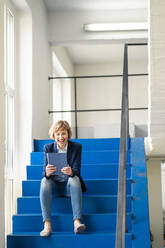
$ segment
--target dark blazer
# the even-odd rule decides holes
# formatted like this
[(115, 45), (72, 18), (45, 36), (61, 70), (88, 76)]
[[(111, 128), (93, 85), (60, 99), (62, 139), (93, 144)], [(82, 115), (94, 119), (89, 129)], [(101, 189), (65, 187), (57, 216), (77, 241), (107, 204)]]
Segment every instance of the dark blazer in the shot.
[[(81, 184), (82, 191), (84, 192), (86, 191), (86, 187), (84, 182), (82, 178), (81, 177), (80, 173), (81, 165), (81, 152), (82, 148), (81, 144), (69, 140), (68, 142), (67, 155), (67, 160), (69, 165), (71, 166), (73, 173), (72, 177), (77, 176), (79, 177)], [(44, 176), (48, 179), (54, 176), (47, 177), (46, 175), (45, 168), (46, 167), (48, 163), (47, 156), (46, 154), (51, 152), (56, 153), (57, 151), (57, 144), (55, 141), (54, 143), (46, 144), (44, 147)]]

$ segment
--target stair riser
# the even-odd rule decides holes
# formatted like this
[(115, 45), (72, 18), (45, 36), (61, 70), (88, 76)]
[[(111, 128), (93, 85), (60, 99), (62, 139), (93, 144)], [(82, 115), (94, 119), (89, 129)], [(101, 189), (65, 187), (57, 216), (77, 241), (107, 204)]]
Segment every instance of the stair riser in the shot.
[[(115, 180), (91, 180), (85, 181), (85, 184), (87, 188), (87, 192), (84, 194), (91, 195), (102, 195), (100, 194), (107, 195), (117, 195), (118, 181), (118, 180), (113, 179)], [(39, 196), (40, 190), (40, 181), (23, 181), (22, 184), (22, 192), (23, 196)], [(131, 184), (130, 180), (127, 180), (127, 194), (130, 195), (131, 193)]]
[[(29, 248), (33, 247), (38, 248), (71, 248), (75, 247), (82, 248), (101, 248), (115, 248), (116, 216), (116, 209), (117, 201), (116, 199), (118, 182), (117, 179), (117, 167), (112, 171), (107, 167), (100, 171), (101, 164), (108, 163), (117, 163), (119, 159), (119, 155), (117, 151), (104, 152), (100, 152), (99, 144), (95, 145), (94, 143), (101, 142), (96, 140), (92, 141), (84, 140), (83, 150), (88, 148), (92, 152), (83, 152), (82, 167), (82, 174), (85, 179), (93, 179), (97, 178), (101, 181), (93, 180), (85, 180), (88, 189), (87, 193), (83, 194), (83, 216), (82, 221), (87, 225), (87, 229), (85, 233), (81, 235), (75, 235), (73, 232), (73, 221), (71, 205), (69, 198), (57, 198), (53, 200), (52, 215), (52, 223), (53, 231), (57, 231), (51, 237), (45, 238), (40, 237), (39, 234), (43, 227), (43, 223), (41, 213), (39, 199), (34, 197), (30, 200), (23, 198), (18, 199), (18, 212), (26, 214), (13, 216), (13, 228), (14, 234), (7, 236), (7, 248)], [(134, 165), (131, 168), (131, 178), (134, 180), (127, 179), (127, 195), (133, 195), (134, 199), (132, 201), (130, 196), (127, 196), (127, 216), (128, 232), (126, 236), (125, 248), (150, 247), (150, 234), (147, 183), (147, 179), (145, 159), (144, 140), (139, 138), (131, 139), (131, 163)], [(31, 181), (23, 182), (23, 195), (39, 196), (40, 184), (40, 180), (36, 181)], [(33, 155), (35, 166), (43, 164), (43, 152)], [(28, 177), (35, 177), (32, 170), (35, 170), (35, 173), (40, 174), (38, 179), (41, 179), (41, 169), (40, 165), (37, 169), (31, 169), (31, 165)], [(119, 139), (116, 139), (118, 143), (112, 145), (112, 150), (118, 149), (119, 145)], [(87, 163), (91, 166), (95, 164), (95, 170), (92, 174), (92, 168), (85, 168)], [(101, 148), (107, 149), (109, 145), (102, 142)], [(107, 173), (111, 180), (100, 180), (102, 176), (107, 178)], [(135, 213), (135, 218), (131, 219), (132, 213)], [(93, 146), (98, 151), (93, 153)], [(92, 197), (97, 194), (97, 199)], [(127, 160), (130, 161), (130, 154)], [(112, 143), (117, 142), (113, 139)], [(132, 241), (132, 232), (134, 238)], [(40, 173), (38, 170), (40, 167)], [(31, 214), (28, 214), (30, 210)], [(37, 161), (35, 159), (36, 155)]]
[[(86, 151), (82, 152), (82, 162), (83, 164), (103, 163), (118, 163), (119, 161), (119, 151), (93, 151), (85, 152)], [(31, 155), (31, 165), (40, 165), (44, 164), (44, 153), (42, 152), (32, 152)], [(127, 156), (127, 163), (130, 163), (130, 153), (128, 153)]]
[[(116, 214), (103, 214), (95, 215), (97, 214), (93, 214), (91, 215), (84, 215), (82, 219), (83, 222), (87, 224), (86, 232), (113, 232), (113, 234), (116, 230)], [(22, 216), (16, 215), (18, 216), (13, 216), (13, 233), (15, 234), (18, 232), (38, 232), (42, 230), (43, 226), (42, 216), (29, 215), (27, 216)], [(73, 232), (73, 216), (71, 215), (55, 215), (57, 216), (52, 216), (51, 220), (52, 224), (52, 230), (55, 232)], [(127, 213), (127, 227), (130, 232), (131, 229), (131, 215)]]
[[(83, 214), (102, 213), (116, 213), (117, 207), (117, 197), (83, 197), (82, 212)], [(18, 198), (17, 204), (17, 208), (18, 214), (40, 213), (41, 213), (40, 200), (38, 197), (36, 198)], [(52, 213), (72, 213), (72, 210), (70, 198), (66, 197), (62, 197), (64, 198), (57, 198), (53, 199), (52, 204)], [(127, 197), (127, 212), (131, 212), (131, 197)]]
[[(106, 150), (119, 150), (120, 144), (120, 139), (118, 138), (115, 138), (111, 139), (77, 139), (73, 139), (71, 140), (79, 143), (82, 144), (83, 150), (101, 150), (99, 149)], [(54, 140), (34, 140), (34, 151), (37, 152), (42, 152), (45, 144), (48, 144), (54, 142)]]
[[(88, 179), (88, 178), (92, 179), (99, 178), (101, 179), (106, 178), (118, 178), (118, 165), (116, 164), (94, 164), (96, 165), (91, 164), (85, 165), (87, 164), (81, 166), (81, 174), (84, 179)], [(36, 166), (27, 166), (27, 179), (32, 180), (38, 180), (42, 179), (43, 175), (43, 166), (38, 166), (34, 165)], [(130, 165), (127, 165), (127, 178), (130, 178), (131, 174), (131, 169)]]
[[(38, 236), (8, 236), (7, 240), (8, 246), (6, 247), (11, 248), (20, 248), (18, 247), (25, 248), (31, 248), (33, 243), (34, 245), (35, 243), (35, 248), (37, 247), (42, 248), (71, 248), (75, 247), (80, 248), (98, 248), (102, 247), (105, 248), (112, 247), (110, 248), (115, 248), (115, 235), (94, 235), (94, 236), (87, 234), (88, 235), (83, 234), (81, 235), (64, 236), (56, 235), (57, 236), (52, 235), (52, 236), (47, 238), (43, 238)], [(132, 246), (132, 240), (131, 235), (126, 235), (125, 247), (127, 248), (131, 248)]]

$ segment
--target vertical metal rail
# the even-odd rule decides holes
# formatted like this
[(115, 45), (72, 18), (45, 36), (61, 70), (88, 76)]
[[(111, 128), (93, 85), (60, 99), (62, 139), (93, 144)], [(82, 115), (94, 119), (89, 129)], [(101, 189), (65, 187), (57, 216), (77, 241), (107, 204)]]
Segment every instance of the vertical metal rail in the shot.
[(75, 76), (74, 81), (74, 89), (75, 95), (74, 93), (75, 99), (75, 137), (77, 140), (78, 136), (78, 131), (77, 116), (77, 79)]
[(118, 189), (117, 213), (116, 237), (116, 248), (124, 248), (125, 246), (125, 232), (127, 231), (126, 208), (126, 164), (127, 139), (129, 136), (129, 128), (128, 97), (128, 65), (127, 44), (125, 44), (124, 51), (124, 58), (123, 75), (123, 79), (122, 100), (122, 104), (121, 123), (120, 144), (119, 170)]

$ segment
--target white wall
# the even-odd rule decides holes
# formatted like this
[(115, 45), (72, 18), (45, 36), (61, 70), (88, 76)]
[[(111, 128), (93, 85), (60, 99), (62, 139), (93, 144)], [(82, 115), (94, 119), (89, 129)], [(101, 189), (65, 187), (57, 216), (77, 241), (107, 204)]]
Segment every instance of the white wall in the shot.
[(155, 0), (150, 1), (149, 12), (149, 51), (150, 61), (149, 68), (150, 72), (149, 89), (149, 104), (150, 102), (149, 109), (150, 107), (149, 116), (149, 124), (148, 122), (149, 130), (149, 134), (152, 142), (151, 151), (150, 151), (152, 155), (161, 155), (159, 156), (165, 155), (165, 148), (164, 144), (165, 136), (165, 89), (164, 83), (165, 73), (165, 51), (164, 47), (165, 41), (165, 31), (164, 27), (165, 19), (165, 4), (164, 0), (155, 1)]
[[(50, 110), (69, 110), (73, 109), (74, 103), (74, 93), (73, 95), (74, 87), (73, 80), (69, 79), (64, 79), (56, 80), (58, 79), (54, 80), (49, 80), (50, 86)], [(52, 75), (57, 76), (73, 76), (74, 74), (74, 66), (65, 47), (58, 47), (52, 46)], [(73, 114), (69, 113), (60, 113), (58, 114), (50, 114), (50, 125), (54, 122), (55, 122), (60, 119), (66, 119), (70, 124), (72, 126), (74, 125), (74, 121)]]
[(48, 35), (47, 14), (45, 6), (42, 0), (26, 0), (32, 12), (32, 83), (32, 112), (33, 110), (32, 117), (32, 132), (33, 138), (44, 138), (48, 137), (49, 115), (48, 116), (49, 102), (49, 86), (48, 77), (51, 72), (51, 58), (50, 47), (48, 41)]
[(165, 214), (165, 179), (164, 181), (165, 175), (165, 162), (163, 161), (161, 168), (161, 173), (162, 187), (162, 203), (163, 211)]
[[(148, 128), (149, 132), (148, 147), (148, 155), (152, 157), (154, 156), (163, 158), (165, 155), (165, 148), (164, 144), (165, 136), (165, 85), (164, 87), (165, 70), (164, 66), (165, 62), (165, 51), (164, 47), (165, 41), (165, 32), (164, 28), (165, 18), (164, 11), (165, 13), (165, 4), (163, 0), (156, 1), (154, 0), (150, 0), (149, 3), (149, 62), (149, 86), (148, 90), (149, 94), (149, 115)], [(160, 183), (162, 178), (162, 184), (164, 185), (165, 177), (163, 172), (161, 177), (161, 161), (158, 163), (153, 164), (152, 169), (149, 175), (150, 184), (152, 195), (152, 201), (150, 202), (151, 216), (152, 220), (151, 225), (153, 225), (154, 233), (155, 231), (156, 241), (153, 247), (163, 247), (163, 226), (162, 219), (163, 221), (162, 206), (162, 200), (161, 189), (163, 196), (165, 193), (164, 187), (162, 189)]]
[(63, 76), (67, 75), (70, 76), (74, 75), (74, 66), (71, 60), (71, 58), (70, 58), (66, 48), (62, 46), (54, 46), (50, 47), (52, 48), (52, 53), (54, 53), (60, 64), (62, 68), (61, 67), (61, 71), (60, 68), (56, 69), (56, 65), (54, 60), (53, 62), (53, 66), (52, 70), (54, 74)]
[(15, 63), (16, 71), (16, 77), (15, 81), (16, 85), (15, 108), (15, 143), (14, 166), (15, 174), (14, 189), (15, 209), (16, 211), (16, 198), (21, 195), (22, 183), (21, 181), (26, 178), (26, 165), (30, 164), (30, 153), (32, 150), (32, 19), (31, 12), (28, 8), (23, 11), (17, 10), (15, 20), (16, 18), (16, 59)]
[(105, 11), (85, 11), (79, 12), (81, 11), (74, 12), (68, 11), (70, 12), (49, 12), (49, 40), (56, 45), (62, 45), (74, 42), (78, 43), (82, 42), (91, 41), (98, 41), (112, 40), (116, 40), (125, 38), (129, 39), (130, 38), (143, 38), (148, 36), (142, 32), (138, 32), (138, 34), (135, 32), (130, 33), (130, 32), (119, 33), (117, 32), (112, 33), (104, 32), (90, 32), (83, 32), (83, 24), (92, 23), (114, 22), (118, 21), (119, 16), (121, 22), (125, 22), (134, 21), (147, 21), (146, 18), (147, 14), (146, 13), (147, 10), (135, 9), (137, 10), (118, 11), (114, 10), (110, 11), (111, 10)]
[[(122, 86), (122, 77), (117, 78), (103, 78), (81, 79), (77, 79), (77, 87), (78, 109), (88, 109), (121, 108)], [(104, 129), (109, 126), (114, 129), (114, 124), (120, 124), (121, 118), (121, 111), (117, 111), (113, 112), (98, 112), (78, 113), (78, 126), (85, 128), (87, 127), (91, 129), (91, 136), (93, 127), (93, 137), (105, 137), (104, 132), (106, 132)], [(129, 107), (135, 108), (146, 107), (148, 106), (148, 76), (142, 76), (140, 77), (129, 77)], [(122, 74), (123, 68), (123, 64), (122, 59), (120, 63), (103, 64), (75, 65), (75, 75), (101, 75)], [(130, 123), (134, 123), (136, 125), (147, 125), (148, 119), (148, 112), (145, 110), (137, 110), (135, 111), (130, 111)], [(129, 61), (129, 73), (147, 73), (147, 61)], [(107, 132), (107, 137), (113, 137), (114, 130), (108, 133)], [(97, 128), (97, 132), (94, 131)], [(100, 134), (98, 132), (99, 130)]]
[(0, 126), (0, 173), (0, 179), (1, 177), (0, 184), (0, 189), (1, 187), (0, 194), (0, 203), (1, 201), (0, 208), (0, 247), (4, 248), (5, 246), (5, 224), (4, 197), (4, 172), (5, 158), (4, 153), (5, 155), (5, 149), (4, 144), (5, 146), (5, 129), (4, 110), (4, 95), (5, 91), (4, 86), (4, 11), (3, 13), (4, 5), (4, 0), (0, 1), (0, 48), (0, 55), (1, 53), (0, 60), (0, 107), (0, 119), (1, 117)]
[(155, 248), (162, 248), (163, 246), (163, 219), (162, 200), (162, 194), (161, 175), (161, 160), (150, 158), (147, 162), (148, 183), (149, 205), (150, 223), (150, 228), (154, 237), (154, 241), (152, 247)]
[(163, 219), (163, 231), (164, 233), (165, 225), (165, 161), (162, 161), (161, 168), (161, 176), (162, 190), (162, 205)]
[(14, 183), (14, 192), (15, 206), (14, 211), (16, 212), (17, 203), (16, 198), (21, 195), (22, 187), (22, 182), (26, 177), (26, 165), (30, 164), (30, 153), (33, 149), (33, 138), (37, 138), (48, 137), (48, 128), (49, 88), (48, 77), (50, 73), (50, 56), (49, 45), (47, 39), (47, 33), (46, 11), (42, 1), (38, 1), (32, 2), (29, 0), (28, 3), (30, 7), (29, 9), (26, 5), (24, 9), (17, 9), (15, 17), (16, 21), (16, 53), (15, 55), (16, 59), (15, 63), (16, 71), (16, 76), (15, 80), (16, 84), (15, 109), (15, 142), (14, 165), (15, 172)]

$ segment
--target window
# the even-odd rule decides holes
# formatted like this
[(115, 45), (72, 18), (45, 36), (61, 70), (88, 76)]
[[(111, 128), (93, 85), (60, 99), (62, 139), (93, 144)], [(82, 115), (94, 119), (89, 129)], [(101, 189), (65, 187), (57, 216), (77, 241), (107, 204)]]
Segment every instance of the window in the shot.
[(5, 215), (6, 229), (6, 233), (7, 233), (11, 232), (12, 224), (12, 218), (14, 202), (13, 201), (13, 184), (14, 180), (13, 165), (14, 159), (13, 161), (14, 153), (14, 102), (15, 96), (14, 73), (14, 17), (10, 9), (6, 6), (5, 11)]
[(6, 12), (6, 74), (5, 72), (6, 79), (6, 83), (9, 88), (14, 89), (14, 17), (10, 10), (7, 7)]
[(13, 168), (13, 158), (14, 138), (14, 98), (15, 94), (14, 81), (14, 17), (9, 8), (6, 8), (5, 15), (5, 43), (6, 47), (5, 54), (5, 102), (5, 113), (6, 119), (5, 117), (6, 124), (5, 122), (6, 130), (5, 138), (6, 142), (6, 167), (9, 168)]

